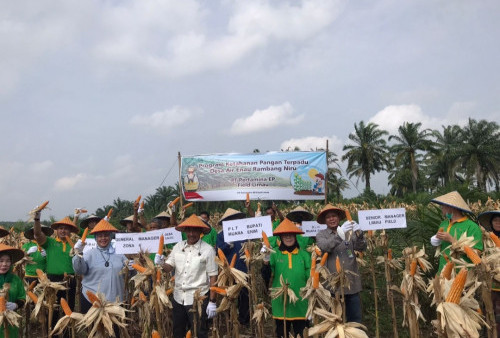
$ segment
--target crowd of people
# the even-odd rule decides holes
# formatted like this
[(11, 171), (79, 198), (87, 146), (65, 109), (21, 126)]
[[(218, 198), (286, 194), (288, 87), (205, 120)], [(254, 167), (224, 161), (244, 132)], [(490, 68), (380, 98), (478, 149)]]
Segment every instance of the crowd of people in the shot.
[[(22, 279), (12, 272), (12, 264), (28, 255), (34, 263), (26, 265), (24, 279), (29, 283), (37, 278), (36, 269), (42, 269), (51, 281), (66, 283), (68, 291), (57, 293), (58, 300), (65, 295), (71, 308), (75, 308), (75, 297), (79, 298), (80, 312), (85, 313), (93, 306), (87, 295), (87, 291), (103, 293), (108, 301), (125, 301), (125, 278), (120, 272), (124, 267), (131, 269), (134, 260), (116, 252), (111, 240), (118, 231), (106, 218), (90, 215), (77, 226), (78, 213), (73, 220), (68, 216), (46, 228), (40, 223), (41, 211), (35, 214), (33, 227), (23, 233), (28, 241), (21, 250), (0, 243), (0, 287), (9, 282), (7, 305), (8, 310), (16, 310), (23, 306), (26, 294)], [(273, 236), (269, 237), (269, 248), (262, 246), (263, 260), (261, 272), (264, 282), (268, 288), (279, 287), (281, 277), (287, 281), (299, 300), (288, 305), (284, 314), (283, 298), (272, 299), (272, 316), (275, 321), (276, 337), (288, 336), (288, 332), (303, 336), (304, 329), (310, 325), (307, 316), (307, 300), (301, 299), (299, 290), (305, 286), (311, 273), (311, 254), (306, 250), (309, 245), (316, 244), (323, 253), (328, 253), (326, 267), (331, 273), (336, 272), (336, 259), (340, 262), (342, 269), (352, 271), (348, 274), (349, 286), (343, 289), (347, 322), (362, 322), (362, 307), (360, 294), (362, 286), (355, 253), (362, 252), (368, 247), (363, 230), (355, 221), (346, 221), (346, 211), (327, 203), (316, 217), (316, 221), (327, 226), (313, 237), (305, 237), (301, 227), (303, 221), (312, 221), (315, 216), (304, 208), (297, 207), (284, 216), (273, 202), (264, 212), (272, 218)], [(247, 266), (240, 254), (244, 241), (226, 242), (223, 230), (218, 232), (211, 226), (208, 212), (202, 212), (198, 215), (192, 214), (178, 224), (175, 212), (163, 212), (148, 222), (143, 216), (138, 201), (134, 205), (134, 214), (120, 221), (128, 232), (139, 232), (172, 227), (181, 232), (183, 240), (175, 244), (165, 245), (171, 250), (168, 256), (158, 253), (152, 255), (154, 264), (176, 277), (173, 293), (173, 337), (183, 337), (196, 324), (198, 337), (203, 338), (208, 336), (211, 319), (216, 315), (217, 301), (215, 292), (209, 288), (217, 283), (218, 267), (215, 261), (216, 249), (222, 250), (226, 257), (238, 256), (234, 268), (247, 273)], [(474, 249), (483, 251), (480, 227), (468, 217), (472, 213), (467, 204), (456, 191), (431, 200), (441, 207), (444, 220), (437, 228), (436, 233), (429, 241), (446, 253), (450, 245), (464, 233), (477, 239)], [(238, 318), (240, 325), (247, 326), (250, 322), (248, 289), (243, 288), (238, 297)], [(500, 210), (480, 214), (479, 219), (482, 226), (500, 236)], [(256, 216), (249, 202), (245, 202), (246, 213), (229, 208), (217, 222), (220, 227), (224, 222)], [(82, 234), (85, 228), (89, 229), (88, 238), (95, 238), (96, 246), (90, 250), (84, 250), (86, 243), (80, 239), (75, 243), (73, 256), (68, 239), (71, 234)], [(193, 321), (192, 306), (197, 289), (206, 297), (202, 305), (202, 315), (199, 321)], [(500, 302), (498, 285), (494, 285), (492, 294), (498, 317)], [(81, 293), (76, 295), (76, 274), (81, 276)], [(9, 337), (16, 337), (18, 333), (15, 327), (9, 327)], [(341, 290), (328, 289), (333, 298)], [(441, 257), (438, 272), (442, 269), (445, 263)], [(114, 327), (116, 336), (121, 336), (118, 328)], [(0, 337), (5, 331), (0, 328)], [(57, 320), (55, 315), (52, 326)]]

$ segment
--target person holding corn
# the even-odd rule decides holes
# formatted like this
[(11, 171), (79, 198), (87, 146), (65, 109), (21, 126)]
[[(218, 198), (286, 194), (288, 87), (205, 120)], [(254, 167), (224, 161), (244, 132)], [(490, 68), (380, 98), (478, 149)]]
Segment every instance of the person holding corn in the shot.
[[(467, 204), (462, 197), (457, 191), (454, 191), (432, 199), (431, 202), (440, 205), (442, 213), (445, 218), (440, 225), (437, 233), (431, 237), (430, 241), (433, 246), (440, 246), (441, 252), (439, 263), (438, 275), (446, 264), (445, 254), (450, 257), (450, 248), (451, 244), (458, 240), (464, 233), (469, 237), (473, 237), (476, 242), (472, 249), (483, 250), (482, 233), (478, 225), (469, 218), (467, 214), (472, 214), (472, 212)], [(470, 260), (465, 254), (460, 257), (467, 261), (470, 262)]]
[[(355, 274), (346, 274), (350, 282), (350, 288), (344, 288), (346, 311), (346, 318), (347, 322), (356, 322), (361, 323), (362, 318), (360, 293), (362, 289), (362, 285), (356, 258), (355, 251), (361, 252), (365, 250), (367, 245), (363, 232), (358, 224), (353, 221), (347, 221), (339, 228), (340, 221), (346, 218), (346, 212), (342, 209), (327, 204), (316, 217), (319, 224), (326, 224), (327, 228), (318, 232), (316, 238), (316, 243), (323, 253), (328, 253), (326, 265), (330, 273), (337, 272), (335, 263), (338, 256), (342, 269), (351, 271)], [(331, 292), (336, 292), (339, 290), (331, 290)]]
[[(284, 219), (274, 231), (272, 235), (279, 236), (281, 243), (274, 253), (264, 255), (262, 273), (265, 280), (270, 275), (271, 283), (272, 288), (278, 288), (282, 287), (280, 280), (282, 278), (288, 286), (295, 294), (298, 299), (295, 303), (290, 302), (287, 295), (283, 295), (272, 300), (272, 314), (275, 321), (277, 337), (284, 337), (288, 338), (292, 327), (295, 336), (303, 336), (303, 332), (307, 325), (306, 313), (308, 304), (306, 300), (300, 298), (300, 288), (305, 287), (310, 274), (311, 266), (311, 262), (310, 255), (303, 249), (299, 245), (297, 241), (297, 235), (305, 233), (288, 219)], [(286, 302), (286, 308), (284, 296), (287, 297)]]
[[(25, 269), (25, 281), (29, 284), (34, 281), (38, 279), (36, 272), (37, 269), (39, 269), (46, 273), (46, 253), (45, 249), (41, 248), (38, 244), (34, 238), (34, 229), (30, 228), (24, 232), (24, 237), (31, 241), (24, 244), (22, 248), (26, 253), (32, 260), (34, 264), (26, 264)], [(51, 227), (43, 226), (41, 228), (42, 232), (44, 232), (46, 236), (51, 236), (54, 231)]]

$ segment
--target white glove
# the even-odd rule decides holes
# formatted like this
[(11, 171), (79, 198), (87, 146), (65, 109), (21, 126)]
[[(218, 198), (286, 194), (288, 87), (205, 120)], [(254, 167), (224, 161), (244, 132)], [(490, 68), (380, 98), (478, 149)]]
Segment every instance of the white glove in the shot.
[(84, 248), (86, 244), (81, 241), (81, 239), (80, 239), (75, 243), (74, 247), (75, 251), (79, 251), (77, 252), (82, 253)]
[(270, 257), (269, 248), (264, 244), (261, 249), (260, 251), (261, 253), (265, 253), (264, 258), (263, 256), (263, 260), (264, 262), (268, 262), (270, 261)]
[(131, 266), (134, 264), (134, 260), (129, 260), (127, 266), (130, 271), (134, 270), (135, 269)]
[(144, 210), (144, 208), (139, 207), (138, 210), (138, 214), (142, 214)]
[(12, 302), (7, 302), (6, 305), (6, 309), (11, 311), (15, 311), (18, 307), (18, 305), (16, 303)]
[(235, 243), (231, 242), (226, 243), (229, 245), (230, 249), (234, 248), (234, 244)]
[(26, 253), (29, 255), (38, 251), (38, 247), (37, 246), (33, 246), (29, 248)]
[(434, 246), (439, 246), (441, 244), (442, 240), (438, 239), (436, 235), (435, 235), (430, 238), (431, 245), (432, 244)]
[(46, 257), (47, 254), (45, 250), (43, 249), (41, 249), (40, 253), (42, 257)]
[(337, 233), (340, 238), (344, 241), (345, 241), (345, 233), (342, 228), (343, 227), (337, 227)]
[(208, 318), (210, 319), (214, 317), (215, 317), (216, 313), (216, 303), (212, 302), (209, 302), (207, 306), (206, 311)]
[(163, 265), (165, 260), (165, 256), (163, 255), (161, 255), (157, 253), (156, 255), (155, 253), (154, 264), (157, 265)]
[(346, 233), (349, 231), (353, 230), (355, 222), (347, 221), (346, 221), (341, 227), (345, 234)]
[(359, 230), (359, 231), (363, 231), (362, 230), (359, 224), (353, 221), (354, 223), (353, 228), (353, 232), (355, 232)]
[(170, 208), (172, 212), (176, 212), (176, 205), (172, 205)]

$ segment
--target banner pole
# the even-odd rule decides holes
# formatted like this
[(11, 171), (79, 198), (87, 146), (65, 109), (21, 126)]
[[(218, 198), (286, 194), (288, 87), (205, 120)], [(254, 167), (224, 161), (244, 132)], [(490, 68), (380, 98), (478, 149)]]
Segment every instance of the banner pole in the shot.
[(328, 192), (328, 173), (329, 169), (328, 164), (329, 144), (328, 139), (326, 139), (326, 169), (325, 186), (325, 205), (326, 205), (328, 201), (327, 202)]
[(178, 152), (178, 166), (179, 184), (179, 197), (181, 197), (180, 200), (180, 204), (179, 211), (182, 210), (184, 196), (182, 196), (182, 186), (181, 169), (181, 154), (182, 153)]

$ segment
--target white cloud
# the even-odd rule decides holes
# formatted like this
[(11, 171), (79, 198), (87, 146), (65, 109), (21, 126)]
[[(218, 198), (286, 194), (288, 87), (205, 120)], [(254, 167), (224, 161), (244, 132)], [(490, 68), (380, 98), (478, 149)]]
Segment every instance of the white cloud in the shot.
[(54, 189), (57, 191), (62, 191), (71, 190), (77, 186), (77, 184), (79, 184), (85, 181), (87, 177), (87, 175), (82, 173), (75, 174), (77, 175), (63, 177), (57, 180), (54, 185)]
[(328, 144), (329, 150), (339, 155), (341, 154), (343, 143), (337, 136), (333, 135), (334, 136), (325, 136), (323, 137), (311, 136), (300, 138), (293, 138), (282, 142), (279, 148), (285, 150), (289, 149), (291, 150), (297, 147), (301, 150), (306, 151), (314, 150), (319, 149), (326, 149), (326, 142), (328, 139)]
[(229, 133), (236, 135), (239, 134), (247, 134), (272, 129), (282, 125), (293, 125), (297, 124), (303, 120), (304, 116), (303, 114), (296, 116), (295, 117), (292, 105), (288, 101), (278, 106), (269, 106), (268, 108), (261, 110), (256, 110), (250, 117), (236, 119), (233, 123)]
[(133, 116), (130, 120), (130, 124), (138, 126), (143, 126), (158, 129), (164, 130), (179, 126), (183, 124), (192, 118), (193, 112), (187, 108), (176, 106), (172, 107), (172, 108), (164, 110), (165, 111), (156, 112), (150, 115), (137, 115)]

